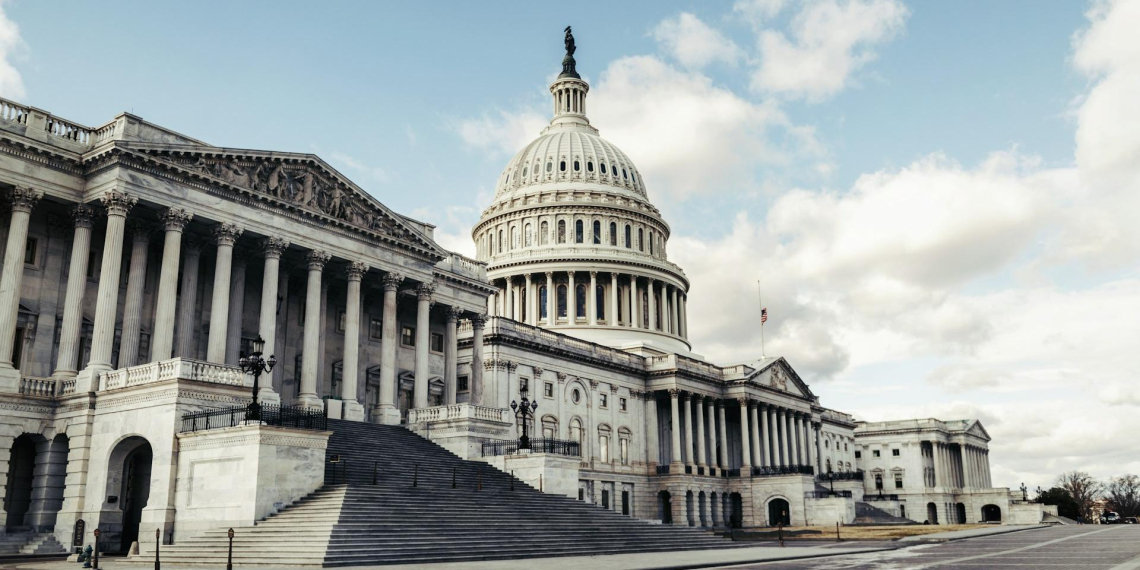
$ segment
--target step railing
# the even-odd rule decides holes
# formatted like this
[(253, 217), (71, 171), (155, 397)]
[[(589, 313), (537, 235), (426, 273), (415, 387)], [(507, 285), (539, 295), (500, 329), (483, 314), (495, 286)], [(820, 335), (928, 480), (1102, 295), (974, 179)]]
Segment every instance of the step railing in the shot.
[(525, 453), (544, 453), (575, 457), (581, 457), (581, 445), (578, 441), (547, 438), (529, 438), (526, 444), (521, 443), (520, 440), (487, 440), (482, 443), (482, 457), (518, 455)]
[(182, 416), (182, 432), (191, 432), (232, 427), (254, 423), (272, 426), (323, 431), (327, 429), (327, 416), (324, 409), (295, 406), (281, 406), (263, 403), (260, 407), (259, 419), (252, 415), (249, 406), (210, 409), (187, 413)]

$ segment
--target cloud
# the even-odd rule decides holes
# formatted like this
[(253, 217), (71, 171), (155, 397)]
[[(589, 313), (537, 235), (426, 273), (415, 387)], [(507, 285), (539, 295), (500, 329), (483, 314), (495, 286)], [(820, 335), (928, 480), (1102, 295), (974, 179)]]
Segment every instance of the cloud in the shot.
[(700, 68), (715, 62), (734, 64), (743, 56), (742, 50), (731, 40), (690, 13), (683, 12), (675, 18), (663, 20), (653, 31), (653, 35), (664, 50), (685, 67), (690, 68)]
[(901, 32), (910, 11), (898, 0), (822, 0), (807, 3), (793, 19), (789, 36), (781, 31), (766, 29), (760, 32), (758, 43), (762, 61), (751, 78), (751, 86), (755, 91), (781, 94), (789, 97), (820, 101), (836, 94), (849, 84), (851, 75), (876, 57), (875, 46), (891, 39)]
[(26, 47), (20, 33), (18, 25), (9, 18), (4, 9), (4, 3), (0, 1), (0, 97), (21, 100), (26, 96), (25, 87), (20, 72), (14, 67), (12, 60)]
[(548, 124), (550, 118), (533, 109), (526, 108), (516, 111), (499, 110), (492, 113), (485, 113), (479, 117), (452, 122), (452, 127), (466, 145), (478, 150), (491, 151), (494, 156), (513, 155), (538, 136), (539, 132)]
[(739, 0), (733, 4), (733, 12), (741, 17), (752, 25), (754, 29), (760, 29), (760, 27), (767, 23), (768, 19), (774, 17), (785, 7), (786, 0)]
[(367, 165), (363, 160), (358, 159), (339, 151), (331, 151), (328, 155), (330, 161), (334, 163), (342, 165), (346, 168), (362, 175), (366, 178), (373, 181), (381, 183), (387, 183), (391, 179), (387, 171), (383, 167)]

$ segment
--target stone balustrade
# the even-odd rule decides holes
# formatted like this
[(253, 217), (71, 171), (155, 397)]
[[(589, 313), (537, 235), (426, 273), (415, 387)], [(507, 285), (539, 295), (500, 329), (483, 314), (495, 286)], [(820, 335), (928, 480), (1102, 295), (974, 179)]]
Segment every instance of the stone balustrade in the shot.
[(87, 127), (52, 115), (41, 110), (36, 110), (16, 102), (0, 98), (0, 120), (26, 125), (30, 129), (41, 130), (49, 136), (70, 141), (86, 148), (91, 148), (105, 141), (113, 138), (119, 126), (119, 121), (114, 120), (98, 128)]
[(408, 410), (408, 424), (425, 423), (453, 420), (464, 420), (469, 419), (505, 423), (511, 423), (510, 411), (505, 408), (496, 408), (465, 403)]
[(19, 393), (24, 395), (44, 397), (54, 397), (56, 388), (56, 379), (52, 378), (22, 377), (20, 382)]
[(482, 281), (487, 281), (487, 263), (472, 259), (457, 253), (452, 252), (449, 256), (436, 264), (435, 268)]
[(186, 358), (175, 358), (169, 360), (147, 363), (123, 369), (113, 370), (102, 374), (100, 381), (100, 390), (111, 390), (176, 379), (197, 381), (234, 386), (252, 386), (252, 377), (242, 372), (239, 367), (212, 363)]

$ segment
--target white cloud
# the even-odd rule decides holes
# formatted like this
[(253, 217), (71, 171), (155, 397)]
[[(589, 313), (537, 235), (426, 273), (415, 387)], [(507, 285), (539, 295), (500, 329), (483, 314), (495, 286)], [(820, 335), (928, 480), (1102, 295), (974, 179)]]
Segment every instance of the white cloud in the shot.
[(791, 23), (791, 39), (784, 32), (768, 29), (759, 33), (761, 64), (752, 76), (752, 88), (761, 92), (769, 92), (816, 101), (828, 98), (847, 86), (853, 73), (877, 56), (873, 49), (878, 44), (894, 38), (902, 29), (910, 12), (899, 0), (823, 0), (806, 3)]
[(384, 168), (367, 164), (364, 160), (359, 159), (339, 151), (331, 151), (328, 156), (329, 160), (365, 177), (366, 179), (380, 183), (386, 183), (390, 181), (390, 177), (388, 173)]
[(494, 156), (504, 154), (513, 155), (536, 137), (543, 127), (549, 122), (549, 118), (533, 109), (523, 109), (518, 111), (509, 111), (499, 110), (493, 113), (486, 113), (479, 117), (457, 121), (452, 125), (465, 144), (476, 149), (498, 153)]
[(741, 17), (751, 24), (753, 28), (759, 30), (761, 26), (767, 23), (768, 19), (774, 17), (785, 7), (786, 0), (737, 0), (733, 6), (733, 12)]
[(675, 18), (663, 20), (653, 31), (653, 36), (670, 55), (684, 66), (690, 68), (700, 68), (714, 62), (735, 63), (743, 56), (742, 50), (731, 40), (690, 13), (683, 12)]
[(24, 98), (26, 94), (25, 87), (20, 73), (14, 66), (12, 61), (25, 47), (17, 24), (9, 19), (4, 9), (4, 3), (0, 1), (0, 97), (20, 100)]

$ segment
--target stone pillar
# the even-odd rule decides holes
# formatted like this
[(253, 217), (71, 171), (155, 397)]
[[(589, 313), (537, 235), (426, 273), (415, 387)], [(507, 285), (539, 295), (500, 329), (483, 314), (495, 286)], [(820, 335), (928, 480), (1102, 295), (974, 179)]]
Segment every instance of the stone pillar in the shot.
[(179, 265), (183, 230), (193, 215), (181, 208), (169, 208), (160, 213), (164, 231), (164, 244), (156, 300), (155, 319), (153, 328), (150, 360), (155, 361), (166, 360), (172, 358)]
[(681, 299), (679, 308), (680, 312), (680, 321), (681, 337), (687, 338), (688, 334), (687, 325), (687, 295), (683, 295)]
[(759, 403), (753, 402), (749, 407), (749, 412), (752, 426), (751, 437), (753, 457), (753, 465), (759, 467), (766, 467), (767, 463), (764, 459), (762, 450), (763, 448), (758, 413)]
[(236, 251), (233, 257), (230, 285), (228, 323), (227, 328), (225, 362), (230, 364), (237, 362), (240, 358), (243, 324), (247, 255), (242, 251)]
[(525, 292), (524, 296), (525, 306), (524, 313), (525, 319), (525, 323), (529, 325), (534, 325), (537, 323), (535, 315), (535, 308), (536, 306), (531, 273), (524, 274), (525, 284)]
[(197, 358), (196, 332), (197, 326), (197, 302), (199, 270), (201, 254), (201, 242), (197, 239), (191, 237), (186, 240), (186, 251), (184, 256), (180, 286), (180, 292), (176, 322), (177, 336), (177, 346), (176, 355), (185, 358)]
[(344, 404), (344, 419), (354, 421), (364, 421), (364, 406), (358, 401), (358, 385), (360, 373), (359, 360), (361, 318), (361, 283), (363, 276), (369, 269), (367, 264), (357, 261), (348, 262), (345, 270), (347, 279), (344, 348), (342, 363), (342, 383), (341, 398)]
[(650, 475), (655, 474), (655, 467), (660, 463), (660, 454), (658, 441), (659, 429), (656, 392), (650, 391), (644, 394), (645, 402), (646, 455)]
[(609, 310), (606, 316), (607, 325), (614, 326), (618, 325), (618, 301), (619, 303), (618, 292), (619, 288), (618, 281), (618, 275), (615, 271), (610, 273), (611, 281), (609, 300)]
[(697, 463), (701, 467), (708, 467), (707, 457), (704, 418), (704, 401), (705, 397), (698, 397), (696, 401), (697, 408), (696, 411)]
[(549, 271), (545, 273), (546, 279), (547, 297), (546, 301), (547, 307), (547, 326), (554, 326), (556, 322), (556, 304), (557, 292), (553, 277), (553, 272)]
[[(243, 230), (232, 224), (222, 223), (214, 227), (214, 234), (217, 244), (217, 253), (214, 274), (207, 351), (207, 361), (215, 363), (225, 363), (226, 351), (226, 338), (228, 330), (229, 302), (233, 246)], [(319, 295), (316, 300), (319, 308)]]
[(46, 439), (36, 443), (31, 494), (29, 507), (24, 519), (24, 524), (34, 527), (38, 530), (50, 530), (56, 525), (57, 512), (61, 509), (65, 484), (68, 455), (66, 445), (62, 440)]
[(313, 250), (307, 253), (308, 275), (306, 293), (303, 334), (301, 385), (297, 403), (306, 407), (322, 407), (323, 403), (317, 392), (318, 386), (320, 339), (323, 328), (321, 305), (322, 273), (324, 265), (332, 258), (327, 252)]
[(777, 419), (777, 424), (779, 451), (779, 466), (782, 467), (789, 465), (788, 441), (787, 426), (784, 408), (778, 408), (776, 413)]
[[(117, 310), (120, 269), (126, 216), (138, 199), (122, 191), (110, 190), (101, 198), (107, 210), (107, 226), (99, 281), (92, 341), (91, 358), (86, 368), (77, 377), (76, 393), (81, 393), (98, 390), (98, 378), (101, 373), (111, 370), (111, 356)], [(10, 354), (10, 350), (3, 354)]]
[(656, 300), (657, 281), (651, 278), (648, 281), (647, 293), (648, 313), (648, 330), (657, 330), (659, 325), (657, 317)]
[(727, 435), (725, 411), (723, 402), (717, 399), (716, 404), (718, 419), (718, 437), (721, 442), (720, 453), (720, 463), (722, 468), (726, 469), (730, 469), (730, 463), (728, 457), (728, 453), (729, 441)]
[(417, 287), (417, 315), (414, 380), (414, 408), (428, 408), (428, 400), (429, 380), (430, 311), (434, 286), (429, 283), (420, 283)]
[[(86, 284), (94, 210), (90, 207), (79, 203), (72, 209), (72, 216), (75, 224), (62, 321), (57, 362), (53, 376), (57, 378), (74, 378), (78, 371), (79, 345), (82, 321), (82, 307)], [(177, 274), (177, 257), (174, 263)]]
[(685, 450), (684, 462), (690, 466), (694, 466), (696, 462), (694, 458), (692, 407), (692, 395), (686, 391), (683, 395), (684, 411), (684, 420)]
[(723, 468), (719, 460), (719, 454), (717, 444), (718, 439), (717, 434), (715, 414), (714, 399), (710, 398), (704, 401), (706, 408), (708, 425), (709, 449), (709, 459), (710, 467), (714, 466)]
[(31, 211), (43, 196), (44, 192), (26, 187), (16, 187), (10, 191), (11, 205), (11, 215), (2, 271), (0, 275), (0, 392), (18, 393), (21, 373), (13, 367), (12, 357), (18, 318), (25, 253)]
[[(283, 253), (289, 246), (289, 242), (283, 239), (274, 237), (265, 237), (260, 244), (264, 257), (263, 279), (260, 305), (259, 324), (259, 336), (265, 343), (263, 351), (267, 356), (274, 356), (276, 351), (277, 323), (277, 309), (278, 291), (280, 280), (280, 260)], [(273, 389), (274, 383), (270, 381), (259, 386), (259, 399), (267, 399), (271, 401), (279, 399)]]
[(568, 324), (576, 324), (577, 305), (576, 290), (575, 275), (575, 271), (572, 270), (567, 273), (568, 277), (567, 306), (567, 314)]
[(821, 445), (821, 436), (822, 424), (813, 424), (813, 428), (815, 459), (816, 473), (822, 473), (823, 467), (823, 463)]
[(147, 224), (133, 220), (130, 226), (132, 237), (132, 245), (120, 341), (118, 368), (126, 368), (139, 364), (139, 344), (142, 322), (141, 317), (144, 285), (149, 247), (150, 229)]
[(737, 398), (740, 405), (741, 429), (741, 445), (742, 459), (741, 474), (743, 477), (746, 473), (751, 474), (751, 468), (752, 464), (750, 456), (751, 444), (750, 445), (749, 423), (748, 419), (749, 413), (748, 398)]
[(632, 328), (642, 328), (640, 302), (637, 283), (637, 276), (631, 275), (630, 295), (631, 305), (630, 311), (631, 323)]
[[(386, 273), (382, 279), (383, 291), (383, 316), (381, 346), (381, 364), (379, 406), (380, 423), (391, 425), (399, 425), (400, 415), (395, 403), (396, 389), (396, 369), (397, 327), (397, 293), (404, 276), (394, 273)], [(473, 367), (473, 375), (477, 369)]]
[(669, 389), (671, 404), (671, 414), (672, 458), (671, 465), (673, 466), (671, 470), (675, 473), (683, 473), (683, 463), (681, 443), (680, 416), (678, 398), (679, 400), (680, 391), (676, 389)]
[(597, 271), (590, 271), (590, 283), (586, 298), (587, 298), (587, 316), (589, 325), (593, 326), (597, 326), (597, 297), (596, 293), (597, 287)]
[[(458, 321), (463, 313), (462, 309), (451, 305), (446, 312), (446, 326), (444, 344), (445, 359), (444, 368), (445, 395), (444, 403), (448, 405), (456, 404), (457, 382), (457, 331)], [(529, 278), (528, 273), (527, 296), (527, 315), (528, 321), (533, 314), (530, 308), (531, 301)], [(534, 382), (540, 382), (537, 377)]]
[(675, 335), (679, 335), (678, 301), (677, 287), (671, 285), (670, 289), (671, 293), (670, 312), (670, 332)]
[(777, 447), (775, 443), (775, 437), (772, 428), (772, 424), (769, 417), (769, 405), (762, 403), (760, 405), (760, 418), (762, 426), (763, 446), (763, 454), (764, 466), (769, 467), (775, 467), (777, 463), (774, 453)]

